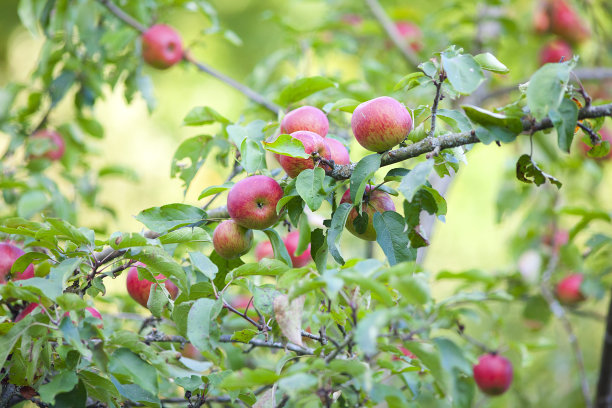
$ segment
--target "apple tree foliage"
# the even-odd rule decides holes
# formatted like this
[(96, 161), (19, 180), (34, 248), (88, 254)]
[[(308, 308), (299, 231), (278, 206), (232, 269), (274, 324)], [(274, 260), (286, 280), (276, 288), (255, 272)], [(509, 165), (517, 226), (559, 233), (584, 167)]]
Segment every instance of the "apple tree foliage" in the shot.
[[(592, 97), (578, 79), (580, 68), (610, 65), (612, 23), (603, 1), (590, 2), (584, 15), (595, 15), (590, 45), (603, 51), (540, 67), (514, 57), (522, 41), (536, 41), (531, 29), (531, 2), (450, 3), (447, 11), (383, 2), (383, 14), (416, 17), (423, 31), (422, 49), (401, 53), (386, 37), (377, 1), (353, 2), (339, 0), (309, 4), (329, 8), (320, 21), (303, 28), (276, 6), (259, 16), (285, 36), (284, 46), (262, 58), (247, 80), (250, 103), (236, 123), (208, 105), (196, 106), (184, 116), (183, 126), (216, 125), (215, 129), (180, 142), (171, 160), (170, 176), (181, 180), (186, 192), (199, 169), (213, 161), (228, 168), (227, 183), (207, 187), (193, 204), (175, 202), (143, 210), (137, 216), (145, 232), (113, 232), (78, 219), (78, 209), (84, 206), (111, 218), (115, 211), (98, 194), (106, 176), (135, 177), (130, 168), (91, 166), (91, 140), (105, 138), (103, 121), (96, 113), (96, 103), (112, 89), (121, 89), (127, 102), (143, 97), (151, 111), (156, 105), (154, 84), (142, 62), (139, 34), (129, 19), (147, 26), (171, 13), (192, 12), (204, 20), (202, 37), (224, 35), (230, 46), (241, 41), (207, 1), (19, 0), (18, 14), (25, 29), (44, 40), (37, 65), (27, 83), (10, 83), (0, 90), (0, 131), (10, 138), (0, 164), (0, 238), (18, 243), (27, 251), (13, 266), (14, 272), (33, 262), (36, 277), (0, 285), (0, 406), (106, 407), (153, 406), (352, 407), (356, 406), (441, 407), (559, 405), (583, 406), (593, 399), (597, 374), (585, 371), (581, 350), (569, 323), (581, 310), (563, 308), (552, 294), (553, 282), (572, 271), (586, 275), (581, 290), (589, 299), (602, 299), (609, 284), (612, 250), (610, 202), (594, 194), (604, 180), (610, 144), (597, 136), (612, 110), (608, 94)], [(430, 242), (421, 218), (426, 213), (443, 222), (449, 205), (432, 180), (457, 174), (468, 164), (471, 148), (481, 142), (490, 150), (511, 142), (517, 148), (497, 198), (498, 221), (515, 216), (518, 230), (508, 243), (515, 265), (495, 271), (428, 271), (416, 257)], [(278, 131), (283, 113), (305, 104), (319, 107), (330, 117), (330, 135), (346, 143), (351, 137), (350, 116), (358, 103), (383, 95), (391, 95), (409, 107), (415, 126), (405, 142), (391, 152), (366, 154), (349, 165), (306, 170), (294, 179), (286, 178), (267, 152), (304, 158), (304, 147)], [(262, 173), (277, 178), (285, 192), (277, 208), (284, 215), (276, 226), (266, 230), (276, 257), (254, 262), (252, 256), (226, 261), (212, 250), (211, 235), (218, 220), (229, 217), (223, 207), (205, 206), (209, 199), (227, 191), (238, 177)], [(368, 183), (394, 196), (398, 208), (356, 222), (373, 222), (381, 257), (347, 257), (345, 224), (352, 204), (338, 204), (344, 190), (363, 191)], [(141, 279), (163, 274), (181, 289), (175, 300), (164, 290), (151, 290), (148, 305), (151, 316), (104, 314), (104, 325), (83, 311), (87, 305), (116, 303), (136, 311), (133, 301), (106, 297), (105, 283), (125, 272), (135, 262), (142, 262)], [(515, 380), (506, 396), (485, 401), (474, 384), (472, 367), (480, 354), (496, 349), (515, 364)], [(553, 381), (539, 381), (535, 392), (528, 368), (537, 353), (556, 342), (573, 346), (564, 369), (572, 372), (563, 390)], [(303, 64), (305, 46), (310, 57), (323, 61), (336, 55), (360, 59), (359, 73), (353, 78), (331, 68), (304, 75), (286, 67)], [(66, 153), (58, 164), (37, 156), (46, 146), (29, 138), (36, 130), (51, 126), (66, 140)], [(299, 250), (311, 245), (312, 263), (294, 269), (280, 237), (290, 226), (300, 230)], [(508, 309), (518, 309), (536, 332), (523, 336), (508, 335), (522, 324), (502, 319)], [(53, 123), (53, 109), (68, 98), (74, 113), (65, 123)], [(206, 70), (190, 57), (164, 74), (171, 76), (188, 69)], [(554, 324), (568, 328), (559, 339), (537, 329)], [(44, 306), (15, 323), (14, 318), (29, 302)], [(250, 298), (246, 312), (230, 304), (237, 295)], [(180, 355), (187, 342), (195, 346), (202, 359)], [(435, 286), (456, 283), (452, 292), (439, 297)], [(523, 80), (505, 97), (493, 93)], [(567, 154), (586, 142), (588, 155)], [(301, 10), (305, 5), (290, 0), (285, 7)], [(312, 226), (309, 216), (322, 216), (322, 225)], [(569, 237), (559, 243), (556, 237), (566, 229)], [(354, 206), (360, 208), (360, 193), (352, 196)]]

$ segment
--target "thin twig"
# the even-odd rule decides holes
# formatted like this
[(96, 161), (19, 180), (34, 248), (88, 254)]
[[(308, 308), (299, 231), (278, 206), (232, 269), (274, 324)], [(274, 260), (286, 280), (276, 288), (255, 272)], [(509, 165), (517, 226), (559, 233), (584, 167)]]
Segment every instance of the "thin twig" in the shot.
[(578, 121), (577, 126), (579, 127), (589, 135), (591, 142), (593, 145), (597, 145), (601, 143), (601, 139), (595, 131), (589, 127)]
[(446, 76), (445, 72), (441, 69), (438, 80), (434, 81), (434, 84), (436, 88), (436, 92), (434, 100), (432, 107), (431, 116), (431, 128), (428, 137), (434, 137), (436, 125), (436, 121), (439, 102), (443, 97), (441, 91), (442, 85)]
[(141, 33), (144, 33), (147, 29), (147, 27), (143, 25), (118, 7), (110, 0), (99, 0), (101, 4), (105, 6), (109, 11), (122, 21), (131, 27), (135, 29)]

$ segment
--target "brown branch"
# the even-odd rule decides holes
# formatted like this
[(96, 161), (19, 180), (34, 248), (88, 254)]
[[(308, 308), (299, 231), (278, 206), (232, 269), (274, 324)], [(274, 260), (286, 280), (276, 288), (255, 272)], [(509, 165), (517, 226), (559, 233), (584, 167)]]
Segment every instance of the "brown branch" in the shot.
[(388, 16), (385, 11), (377, 0), (365, 0), (366, 3), (378, 22), (386, 32), (388, 36), (397, 48), (402, 54), (406, 61), (410, 63), (412, 66), (416, 67), (419, 63), (417, 55), (414, 52), (402, 39), (401, 35), (392, 20)]

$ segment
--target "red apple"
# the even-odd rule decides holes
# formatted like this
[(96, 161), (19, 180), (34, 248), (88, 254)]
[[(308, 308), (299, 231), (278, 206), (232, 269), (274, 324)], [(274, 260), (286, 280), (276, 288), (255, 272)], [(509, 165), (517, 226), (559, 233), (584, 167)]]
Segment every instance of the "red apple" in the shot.
[(230, 217), (240, 225), (246, 228), (255, 229), (259, 230), (268, 228), (278, 221), (279, 215), (276, 210), (277, 203), (283, 197), (283, 191), (279, 184), (272, 178), (261, 175), (254, 175), (246, 178), (238, 182), (230, 189), (227, 199), (227, 207)]
[(493, 353), (489, 353), (480, 357), (477, 364), (473, 366), (474, 379), (477, 385), (482, 392), (489, 395), (494, 396), (503, 394), (511, 385), (513, 377), (513, 370), (512, 363), (504, 357)]
[(283, 118), (280, 125), (282, 134), (290, 134), (299, 131), (310, 131), (316, 133), (322, 137), (327, 135), (329, 128), (329, 122), (327, 117), (324, 112), (317, 108), (312, 106), (303, 106), (287, 113)]
[[(96, 308), (90, 307), (86, 307), (85, 310), (89, 312), (92, 316), (102, 321), (102, 317), (98, 310)], [(102, 327), (103, 329), (103, 325), (101, 322), (100, 324), (96, 326), (101, 329)], [(69, 316), (69, 312), (65, 312), (64, 315), (65, 316)]]
[(422, 33), (419, 27), (415, 24), (411, 22), (405, 21), (399, 21), (394, 24), (397, 29), (405, 44), (409, 46), (413, 51), (418, 52), (423, 48), (422, 40)]
[[(398, 346), (398, 350), (405, 356), (411, 359), (415, 359), (417, 358), (411, 351), (406, 348), (402, 346)], [(395, 355), (393, 355), (392, 358), (392, 360), (401, 360), (401, 358)]]
[(216, 227), (213, 234), (213, 245), (216, 252), (222, 257), (228, 259), (232, 259), (237, 258), (247, 253), (250, 249), (252, 245), (253, 234), (252, 230), (243, 227), (231, 218), (230, 220), (225, 220)]
[(329, 147), (331, 160), (336, 164), (341, 165), (345, 165), (350, 164), (350, 160), (349, 153), (346, 147), (339, 141), (335, 139), (331, 138), (326, 138), (325, 140)]
[[(316, 152), (322, 157), (329, 159), (331, 158), (329, 146), (323, 138), (316, 133), (309, 131), (298, 131), (290, 134), (292, 137), (299, 140), (303, 143), (306, 154), (310, 154)], [(279, 161), (281, 166), (290, 177), (295, 178), (305, 169), (314, 169), (314, 164), (313, 159), (309, 157), (305, 159), (286, 156), (281, 156)]]
[(569, 231), (563, 229), (559, 229), (555, 231), (554, 235), (550, 232), (542, 237), (542, 243), (547, 246), (551, 246), (555, 249), (557, 249), (569, 242)]
[(566, 2), (563, 0), (553, 0), (550, 6), (550, 11), (551, 31), (568, 41), (574, 43), (579, 43), (589, 38), (590, 34), (590, 31), (576, 11)]
[[(139, 280), (137, 266), (145, 268), (146, 266), (141, 263), (137, 263), (136, 265), (130, 268), (127, 275), (126, 284), (127, 290), (130, 296), (146, 309), (151, 287), (158, 284), (145, 279)], [(164, 284), (173, 300), (178, 296), (178, 287), (162, 274), (160, 274), (154, 277), (157, 279), (166, 279)]]
[(547, 7), (543, 6), (538, 6), (533, 15), (533, 23), (534, 31), (539, 34), (544, 34), (549, 30), (550, 26), (550, 20)]
[[(0, 243), (0, 284), (5, 283), (10, 275), (11, 269), (15, 261), (25, 253), (21, 248), (9, 243)], [(29, 264), (24, 270), (16, 273), (12, 278), (12, 280), (22, 280), (34, 277), (34, 269), (32, 264)]]
[(182, 356), (195, 360), (199, 360), (199, 361), (203, 360), (203, 357), (199, 350), (194, 346), (190, 343), (186, 343), (182, 351)]
[[(353, 222), (358, 215), (356, 210), (354, 207), (349, 214), (346, 223), (346, 229), (354, 235), (364, 240), (375, 241), (377, 235), (373, 225), (373, 218), (375, 212), (395, 211), (395, 206), (390, 196), (386, 193), (380, 190), (375, 190), (371, 191), (373, 186), (368, 185), (366, 187), (362, 203), (362, 212), (366, 212), (368, 215), (368, 224), (364, 233), (359, 234), (355, 229)], [(350, 196), (350, 189), (343, 194), (340, 203), (352, 203)]]
[(43, 129), (34, 133), (31, 137), (31, 139), (47, 139), (50, 145), (48, 150), (44, 153), (39, 155), (38, 154), (31, 156), (34, 158), (39, 158), (44, 157), (50, 160), (55, 161), (61, 159), (65, 151), (65, 143), (61, 135), (56, 131), (47, 129)]
[(166, 25), (158, 24), (151, 27), (142, 34), (142, 54), (145, 62), (154, 67), (160, 69), (166, 69), (172, 66), (181, 60), (183, 56), (183, 49), (180, 35), (172, 28)]
[[(601, 141), (608, 141), (612, 146), (612, 132), (610, 131), (606, 128), (602, 128), (599, 130), (599, 134), (601, 137)], [(591, 148), (590, 146), (583, 142), (581, 142), (580, 145), (584, 154), (586, 155)], [(608, 155), (602, 157), (596, 158), (602, 160), (611, 159), (612, 157), (612, 148), (608, 154)]]
[(573, 274), (568, 276), (559, 282), (556, 287), (556, 295), (560, 302), (567, 305), (574, 305), (579, 303), (585, 300), (587, 298), (582, 293), (580, 288), (584, 278), (583, 274)]
[(562, 40), (557, 39), (543, 46), (543, 47), (540, 51), (539, 57), (541, 66), (547, 63), (557, 63), (562, 61), (560, 60), (566, 61), (572, 58), (572, 51), (571, 46)]
[(293, 267), (298, 268), (307, 265), (311, 260), (310, 243), (305, 251), (298, 255), (296, 251), (299, 241), (299, 231), (294, 231), (290, 233), (283, 239), (284, 243), (292, 261)]
[(14, 321), (15, 323), (20, 321), (35, 310), (35, 309), (40, 307), (40, 303), (30, 303), (17, 315)]
[(365, 148), (371, 151), (378, 152), (383, 152), (392, 148), (404, 140), (408, 135), (412, 129), (412, 118), (406, 108), (399, 102), (391, 97), (383, 96), (362, 103), (354, 110), (351, 121), (351, 126), (356, 139)]
[(274, 254), (272, 245), (270, 241), (263, 241), (258, 244), (257, 245), (255, 249), (255, 257), (257, 261), (260, 261), (265, 258), (274, 258)]

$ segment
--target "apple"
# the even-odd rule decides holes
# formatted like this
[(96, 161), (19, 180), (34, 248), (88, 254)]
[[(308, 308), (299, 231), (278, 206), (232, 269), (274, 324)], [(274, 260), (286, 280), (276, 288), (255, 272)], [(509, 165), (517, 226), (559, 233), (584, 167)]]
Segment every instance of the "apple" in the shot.
[(569, 231), (563, 229), (559, 229), (554, 232), (554, 237), (551, 231), (542, 237), (542, 243), (547, 246), (551, 246), (556, 249), (568, 243), (569, 241)]
[[(606, 128), (602, 128), (599, 130), (599, 134), (601, 137), (601, 141), (608, 141), (612, 146), (612, 132), (610, 131)], [(590, 146), (583, 142), (581, 142), (580, 146), (581, 146), (583, 153), (586, 155), (591, 148)], [(608, 154), (608, 155), (602, 157), (596, 158), (602, 160), (611, 159), (612, 157), (612, 148)]]
[(405, 140), (412, 129), (412, 119), (410, 114), (402, 104), (393, 98), (387, 96), (383, 96), (364, 102), (357, 106), (353, 113), (351, 120), (351, 126), (354, 134), (359, 144), (368, 150), (381, 153), (388, 150)]
[[(373, 217), (375, 212), (395, 211), (395, 206), (390, 196), (386, 193), (380, 190), (372, 190), (373, 186), (369, 185), (366, 187), (362, 203), (362, 212), (366, 212), (368, 216), (368, 224), (364, 233), (359, 234), (355, 229), (353, 222), (358, 214), (355, 208), (352, 208), (348, 216), (346, 223), (346, 229), (354, 235), (364, 240), (375, 241), (377, 235), (373, 225)], [(350, 196), (350, 189), (344, 193), (339, 204), (346, 203), (352, 203)]]
[[(127, 276), (126, 283), (127, 290), (130, 296), (141, 305), (146, 308), (150, 292), (151, 286), (158, 284), (145, 279), (139, 279), (137, 267), (147, 268), (144, 264), (138, 263), (129, 269)], [(176, 298), (178, 294), (178, 287), (162, 274), (155, 276), (156, 279), (166, 279), (164, 284), (172, 299)]]
[[(402, 346), (397, 346), (398, 350), (405, 356), (411, 359), (416, 359), (417, 357), (411, 351), (406, 348)], [(401, 360), (401, 358), (393, 354), (392, 359), (393, 360), (398, 361), (396, 360)]]
[(198, 360), (200, 361), (204, 359), (202, 355), (198, 349), (190, 343), (186, 343), (181, 353), (182, 355), (183, 356), (194, 360)]
[(331, 138), (326, 138), (325, 141), (328, 145), (330, 152), (330, 156), (334, 163), (340, 165), (345, 165), (350, 164), (350, 160), (349, 153), (346, 147), (339, 141), (335, 139)]
[(290, 257), (292, 261), (293, 267), (297, 268), (302, 267), (310, 263), (311, 259), (310, 243), (305, 251), (298, 255), (296, 252), (299, 241), (299, 231), (293, 231), (286, 236), (283, 240)]
[(44, 157), (50, 160), (55, 161), (60, 160), (64, 154), (65, 150), (65, 143), (61, 135), (56, 131), (48, 129), (43, 129), (34, 133), (31, 137), (31, 139), (47, 139), (50, 145), (48, 150), (42, 154), (38, 155), (32, 155), (33, 158), (40, 158)]
[(550, 19), (548, 13), (547, 7), (538, 7), (535, 11), (533, 15), (533, 23), (534, 31), (538, 34), (544, 34), (549, 30), (550, 26)]
[(579, 43), (589, 38), (590, 34), (590, 30), (583, 22), (581, 18), (573, 8), (564, 0), (553, 0), (550, 6), (550, 13), (551, 31), (568, 41), (574, 43)]
[(143, 58), (147, 64), (159, 69), (166, 69), (174, 65), (183, 58), (183, 48), (180, 35), (172, 28), (163, 24), (158, 24), (151, 27), (143, 33), (141, 37), (142, 41), (142, 52)]
[[(98, 310), (96, 308), (92, 307), (86, 307), (85, 310), (89, 312), (93, 317), (98, 319), (102, 321), (102, 317)], [(101, 329), (103, 328), (103, 324), (101, 323), (96, 326)], [(69, 316), (69, 312), (65, 312), (64, 315), (65, 316)]]
[(563, 57), (563, 61), (566, 61), (572, 58), (573, 53), (572, 52), (571, 46), (564, 41), (558, 39), (544, 45), (540, 51), (539, 57), (541, 66), (547, 63), (559, 63)]
[(36, 309), (40, 307), (40, 303), (30, 303), (17, 315), (14, 321), (16, 323), (20, 321), (35, 310)]
[(327, 117), (324, 112), (317, 108), (312, 106), (304, 106), (291, 111), (285, 115), (281, 121), (281, 133), (286, 134), (290, 134), (299, 131), (310, 131), (316, 133), (322, 137), (327, 135), (329, 128), (329, 122)]
[(489, 395), (494, 396), (503, 394), (511, 385), (513, 377), (513, 370), (512, 363), (506, 358), (495, 353), (488, 353), (480, 357), (477, 364), (473, 366), (474, 378), (477, 385), (482, 392)]
[[(10, 243), (0, 243), (0, 284), (6, 283), (8, 277), (10, 277), (11, 268), (16, 260), (26, 253), (23, 250), (16, 246)], [(29, 264), (24, 270), (16, 273), (12, 280), (22, 280), (34, 277), (34, 269), (32, 264)]]
[(584, 275), (580, 274), (571, 274), (559, 282), (556, 287), (556, 295), (559, 301), (564, 304), (569, 305), (574, 305), (580, 303), (586, 299), (580, 288), (584, 278)]
[[(331, 158), (330, 149), (327, 143), (319, 134), (309, 131), (298, 131), (291, 133), (292, 137), (299, 140), (303, 143), (305, 151), (308, 155), (317, 152), (322, 157), (329, 159)], [(285, 171), (289, 177), (296, 178), (304, 169), (314, 169), (314, 163), (311, 157), (305, 159), (286, 156), (281, 156), (279, 161), (281, 166)]]
[(413, 51), (417, 52), (421, 51), (423, 46), (422, 41), (422, 33), (419, 27), (415, 24), (411, 22), (405, 21), (399, 21), (395, 23), (395, 26), (403, 40), (405, 44), (409, 46)]
[(216, 252), (222, 257), (226, 259), (231, 259), (238, 258), (248, 252), (252, 245), (253, 234), (252, 230), (243, 227), (231, 218), (230, 220), (225, 220), (216, 227), (213, 234), (213, 245)]
[(255, 249), (255, 257), (258, 262), (265, 258), (274, 258), (274, 254), (272, 245), (270, 241), (263, 241), (259, 243), (258, 243)]
[(278, 183), (272, 178), (261, 175), (251, 176), (239, 181), (230, 189), (227, 199), (227, 209), (230, 216), (236, 223), (246, 228), (261, 230), (269, 227), (278, 221), (279, 215), (276, 210), (277, 203), (283, 196), (283, 190)]

